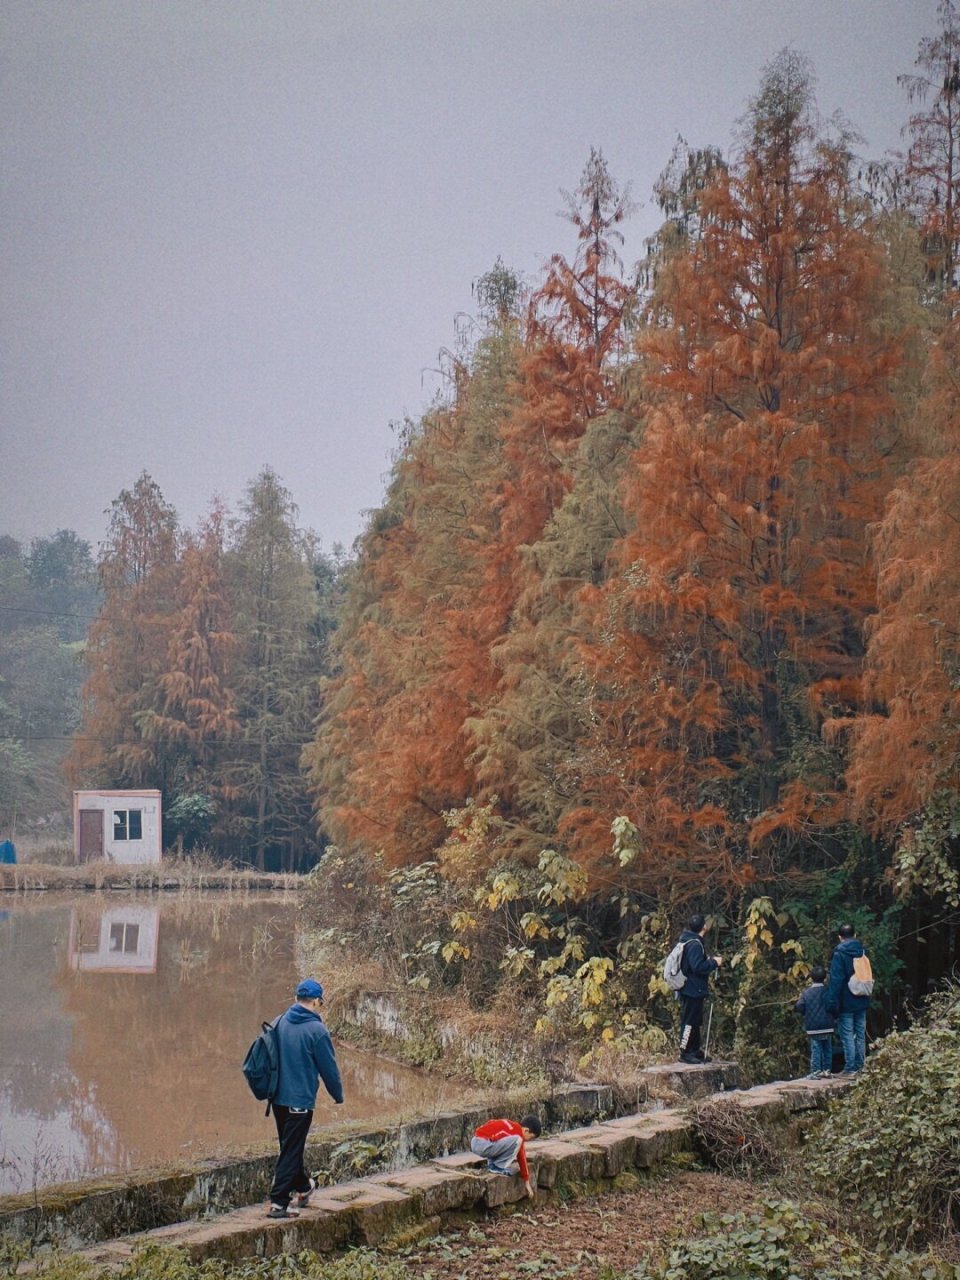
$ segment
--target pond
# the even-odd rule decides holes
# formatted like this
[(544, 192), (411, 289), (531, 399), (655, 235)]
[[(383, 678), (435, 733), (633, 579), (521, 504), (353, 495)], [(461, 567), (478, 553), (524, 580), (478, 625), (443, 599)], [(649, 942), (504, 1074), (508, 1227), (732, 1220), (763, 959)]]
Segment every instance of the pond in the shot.
[[(250, 1094), (239, 1068), (244, 1054), (261, 1023), (288, 1007), (298, 976), (295, 959), (296, 903), (287, 895), (252, 898), (245, 895), (138, 896), (117, 894), (0, 899), (0, 1196), (57, 1182), (232, 1152), (275, 1137), (273, 1122)], [(337, 1108), (320, 1088), (313, 1129), (350, 1120), (370, 1122), (432, 1114), (454, 1104), (463, 1089), (369, 1053), (337, 1045), (346, 1101)], [(337, 994), (328, 989), (328, 1008)]]

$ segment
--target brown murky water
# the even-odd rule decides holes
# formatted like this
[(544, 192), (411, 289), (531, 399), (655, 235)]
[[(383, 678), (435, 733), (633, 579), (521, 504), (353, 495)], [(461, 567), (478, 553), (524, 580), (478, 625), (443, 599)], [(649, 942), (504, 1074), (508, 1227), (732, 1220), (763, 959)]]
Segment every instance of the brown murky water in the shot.
[[(0, 900), (0, 1195), (55, 1182), (231, 1151), (274, 1137), (273, 1123), (249, 1092), (238, 1068), (260, 1023), (288, 1007), (298, 976), (294, 956), (296, 907), (292, 899), (215, 896), (165, 898), (118, 895)], [(349, 1047), (337, 1045), (347, 1101), (338, 1108), (320, 1089), (314, 1126), (427, 1115), (457, 1102), (457, 1087)]]

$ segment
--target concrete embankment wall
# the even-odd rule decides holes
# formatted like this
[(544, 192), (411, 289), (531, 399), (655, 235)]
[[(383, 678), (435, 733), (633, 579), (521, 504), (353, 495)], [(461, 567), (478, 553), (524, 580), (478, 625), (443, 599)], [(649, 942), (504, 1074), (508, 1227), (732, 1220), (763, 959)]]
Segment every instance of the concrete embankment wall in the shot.
[[(232, 1160), (208, 1160), (166, 1172), (154, 1171), (39, 1189), (34, 1193), (0, 1199), (0, 1232), (38, 1244), (57, 1244), (73, 1249), (90, 1243), (252, 1203), (268, 1197), (277, 1151), (274, 1146)], [(309, 1170), (323, 1170), (331, 1183), (371, 1172), (406, 1168), (421, 1160), (465, 1149), (474, 1130), (491, 1113), (470, 1111), (444, 1113), (391, 1128), (365, 1131), (342, 1129), (333, 1136), (314, 1135), (307, 1145), (306, 1162)], [(554, 1098), (540, 1100), (543, 1112), (557, 1125), (582, 1123), (613, 1111), (613, 1099), (609, 1088), (561, 1089)]]
[[(266, 1218), (264, 1204), (250, 1206), (210, 1219), (179, 1224), (87, 1249), (82, 1256), (93, 1263), (114, 1267), (126, 1264), (144, 1243), (179, 1247), (195, 1262), (210, 1257), (232, 1261), (308, 1250), (326, 1252), (358, 1245), (372, 1246), (408, 1233), (439, 1232), (451, 1221), (523, 1200), (526, 1192), (518, 1177), (507, 1178), (485, 1172), (484, 1162), (462, 1151), (406, 1170), (389, 1171), (322, 1189), (298, 1218), (276, 1222)], [(611, 1190), (676, 1155), (696, 1148), (697, 1121), (692, 1107), (678, 1107), (620, 1117), (554, 1133), (528, 1145), (528, 1159), (541, 1196), (570, 1192)], [(795, 1081), (715, 1096), (732, 1099), (769, 1125), (778, 1126), (786, 1144), (799, 1114), (822, 1107), (831, 1095), (850, 1087), (845, 1083)]]
[[(275, 1161), (274, 1147), (233, 1159), (203, 1161), (170, 1171), (146, 1172), (58, 1186), (0, 1199), (0, 1232), (23, 1242), (76, 1249), (98, 1242), (252, 1204), (268, 1197)], [(317, 1133), (308, 1144), (306, 1162), (311, 1171), (322, 1171), (327, 1183), (338, 1183), (366, 1174), (403, 1171), (421, 1162), (467, 1150), (475, 1128), (493, 1113), (488, 1109), (444, 1113), (387, 1129), (364, 1131), (344, 1129), (333, 1135)], [(637, 1111), (639, 1107), (735, 1087), (741, 1082), (734, 1064), (716, 1064), (709, 1067), (653, 1069), (625, 1088), (602, 1085), (563, 1085), (545, 1097), (503, 1098), (496, 1108), (499, 1115), (537, 1110), (549, 1131), (564, 1130)]]

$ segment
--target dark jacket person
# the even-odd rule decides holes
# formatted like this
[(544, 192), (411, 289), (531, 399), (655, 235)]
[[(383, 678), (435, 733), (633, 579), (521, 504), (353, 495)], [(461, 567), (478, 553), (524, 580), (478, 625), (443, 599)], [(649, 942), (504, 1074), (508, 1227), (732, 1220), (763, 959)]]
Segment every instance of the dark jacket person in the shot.
[(865, 949), (856, 935), (854, 926), (848, 923), (841, 926), (838, 932), (838, 943), (832, 955), (825, 1003), (830, 1013), (836, 1016), (836, 1028), (844, 1053), (844, 1074), (854, 1074), (862, 1070), (865, 1061), (866, 1043), (865, 1023), (871, 997), (867, 995), (855, 995), (849, 988), (849, 981), (854, 971), (854, 959), (865, 954)]
[(273, 1108), (280, 1148), (270, 1195), (271, 1207), (268, 1216), (278, 1218), (297, 1216), (299, 1209), (306, 1206), (315, 1183), (306, 1172), (304, 1164), (305, 1145), (312, 1120), (320, 1080), (336, 1104), (343, 1103), (343, 1088), (331, 1038), (319, 1012), (323, 1005), (323, 987), (315, 979), (306, 979), (296, 988), (295, 1001), (277, 1022), (279, 1065), (278, 1086)]
[(681, 970), (685, 977), (685, 982), (679, 993), (681, 1008), (680, 1061), (694, 1066), (709, 1060), (701, 1046), (701, 1032), (704, 1002), (709, 993), (709, 977), (722, 963), (721, 957), (707, 957), (703, 943), (703, 936), (706, 932), (704, 915), (694, 914), (689, 920), (679, 940), (684, 946), (681, 962)]

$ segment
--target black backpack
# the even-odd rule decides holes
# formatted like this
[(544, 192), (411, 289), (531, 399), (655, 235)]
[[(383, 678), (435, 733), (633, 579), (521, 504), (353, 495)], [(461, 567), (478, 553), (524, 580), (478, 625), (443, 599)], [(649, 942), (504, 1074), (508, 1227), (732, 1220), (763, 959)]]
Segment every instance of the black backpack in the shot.
[(242, 1064), (242, 1071), (255, 1098), (259, 1100), (266, 1100), (265, 1116), (269, 1114), (271, 1104), (277, 1092), (279, 1073), (279, 1050), (277, 1028), (281, 1015), (272, 1023), (263, 1022), (261, 1031), (250, 1046)]

